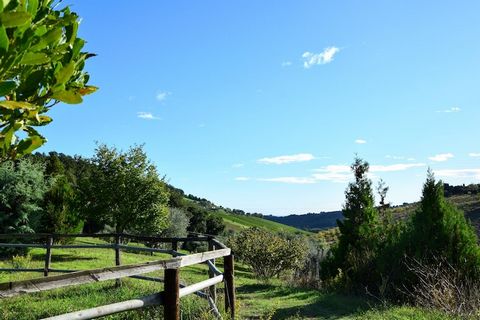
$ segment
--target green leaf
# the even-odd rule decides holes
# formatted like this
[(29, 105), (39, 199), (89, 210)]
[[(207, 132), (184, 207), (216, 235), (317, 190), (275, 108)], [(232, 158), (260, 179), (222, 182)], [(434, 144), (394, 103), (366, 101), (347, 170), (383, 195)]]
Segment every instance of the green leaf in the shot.
[(46, 33), (42, 39), (42, 41), (44, 41), (48, 44), (50, 44), (58, 41), (61, 39), (63, 32), (63, 31), (61, 27), (60, 27)]
[(23, 57), (20, 63), (26, 65), (39, 65), (47, 63), (51, 60), (49, 58), (45, 53), (41, 53), (27, 52)]
[(56, 71), (55, 76), (57, 84), (63, 84), (67, 82), (70, 79), (74, 72), (74, 64), (75, 63), (69, 62), (62, 68), (57, 72)]
[[(6, 30), (3, 26), (0, 25), (0, 54), (1, 52), (5, 52), (8, 50), (9, 44), (9, 40), (7, 35)], [(1, 1), (3, 0), (0, 0)]]
[(7, 95), (17, 87), (17, 83), (14, 81), (2, 81), (4, 82), (0, 82), (0, 96), (5, 96)]
[(16, 122), (12, 125), (9, 125), (2, 130), (0, 137), (1, 144), (3, 144), (3, 149), (6, 150), (10, 149), (14, 135), (15, 132), (22, 127), (22, 123), (20, 122)]
[(36, 110), (37, 108), (38, 107), (27, 102), (21, 101), (0, 101), (0, 108), (2, 108), (10, 110), (22, 109), (31, 110)]
[(31, 14), (27, 12), (4, 12), (0, 14), (0, 23), (7, 28), (22, 26), (31, 20)]
[(30, 153), (41, 146), (46, 142), (46, 139), (41, 136), (38, 136), (34, 135), (36, 136), (31, 136), (19, 142), (17, 148), (16, 153), (16, 157), (19, 158), (25, 155)]
[(27, 6), (27, 11), (33, 16), (31, 17), (35, 17), (38, 7), (38, 0), (29, 0)]
[(63, 91), (59, 91), (53, 94), (52, 97), (53, 98), (60, 101), (70, 104), (77, 104), (82, 102), (83, 100), (81, 94), (75, 91), (71, 90), (65, 90)]
[(98, 87), (92, 86), (86, 86), (83, 88), (79, 89), (79, 92), (82, 96), (87, 95), (88, 95), (97, 91), (98, 89)]

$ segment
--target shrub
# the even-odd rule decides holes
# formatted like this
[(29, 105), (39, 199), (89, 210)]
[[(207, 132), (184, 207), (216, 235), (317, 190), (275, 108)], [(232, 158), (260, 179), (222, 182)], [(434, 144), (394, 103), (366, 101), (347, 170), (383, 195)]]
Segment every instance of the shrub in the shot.
[(295, 238), (289, 239), (262, 229), (256, 228), (250, 228), (240, 232), (228, 240), (228, 242), (236, 256), (251, 267), (254, 274), (259, 278), (263, 280), (268, 280), (271, 278), (280, 276), (282, 273), (293, 270), (294, 268), (302, 265), (305, 259), (307, 252), (305, 241), (300, 238)]
[(408, 270), (414, 274), (418, 280), (417, 282), (406, 294), (416, 305), (426, 309), (437, 310), (460, 317), (465, 318), (477, 316), (480, 309), (480, 285), (479, 281), (465, 276), (463, 272), (456, 268), (443, 257), (437, 257), (430, 260), (429, 264), (425, 264), (415, 259), (408, 259), (407, 264)]

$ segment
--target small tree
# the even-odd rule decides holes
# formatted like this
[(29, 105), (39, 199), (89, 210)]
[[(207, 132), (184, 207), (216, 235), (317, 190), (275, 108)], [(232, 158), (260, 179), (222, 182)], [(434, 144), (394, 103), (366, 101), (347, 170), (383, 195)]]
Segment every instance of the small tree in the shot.
[[(82, 102), (82, 96), (93, 92), (98, 88), (87, 85), (89, 77), (83, 70), (86, 60), (93, 55), (82, 51), (85, 41), (77, 37), (79, 17), (67, 7), (57, 10), (58, 3), (53, 0), (2, 0), (0, 6), (0, 160), (19, 158), (44, 144), (46, 140), (34, 127), (50, 124), (52, 119), (44, 114), (60, 101), (71, 104)], [(21, 130), (26, 137), (21, 138), (15, 134)]]
[(337, 220), (340, 233), (338, 245), (332, 249), (323, 264), (323, 277), (328, 278), (335, 277), (340, 270), (345, 275), (347, 280), (354, 286), (360, 285), (360, 287), (373, 282), (374, 275), (371, 269), (376, 251), (377, 245), (377, 236), (379, 224), (379, 215), (377, 210), (374, 205), (374, 199), (371, 180), (367, 176), (370, 164), (357, 157), (351, 167), (356, 181), (350, 183), (345, 191), (346, 201), (343, 208), (344, 221)]
[[(48, 188), (48, 183), (44, 176), (44, 168), (38, 164), (34, 164), (27, 160), (22, 160), (16, 163), (9, 161), (4, 162), (0, 164), (0, 233), (29, 233), (34, 232), (35, 227), (35, 223), (39, 218), (41, 214), (41, 202), (45, 193)], [(12, 254), (20, 250), (1, 249), (0, 255), (5, 253)]]
[(307, 246), (305, 242), (299, 238), (288, 239), (279, 235), (257, 228), (250, 228), (242, 231), (230, 238), (229, 243), (233, 251), (238, 258), (250, 266), (256, 276), (265, 281), (278, 276), (295, 268), (303, 265), (307, 252)]
[(162, 231), (162, 236), (167, 237), (187, 237), (187, 228), (189, 224), (189, 219), (185, 211), (181, 209), (177, 208), (169, 208), (168, 227)]
[(448, 263), (459, 270), (469, 275), (480, 276), (480, 250), (477, 244), (478, 240), (474, 230), (465, 218), (464, 213), (445, 200), (442, 181), (436, 182), (433, 174), (429, 169), (426, 181), (423, 188), (422, 197), (420, 205), (412, 219), (411, 233), (408, 237), (410, 240), (408, 249), (408, 255), (423, 263), (427, 263), (435, 257), (444, 257)]
[(114, 227), (115, 231), (120, 233), (126, 230), (150, 234), (159, 233), (166, 228), (168, 219), (168, 193), (164, 181), (159, 178), (156, 168), (148, 159), (141, 145), (132, 147), (126, 152), (122, 152), (114, 148), (110, 148), (105, 145), (101, 145), (97, 147), (93, 162), (96, 166), (95, 179), (82, 191), (86, 198), (86, 202), (90, 208), (89, 212), (93, 212), (107, 224)]

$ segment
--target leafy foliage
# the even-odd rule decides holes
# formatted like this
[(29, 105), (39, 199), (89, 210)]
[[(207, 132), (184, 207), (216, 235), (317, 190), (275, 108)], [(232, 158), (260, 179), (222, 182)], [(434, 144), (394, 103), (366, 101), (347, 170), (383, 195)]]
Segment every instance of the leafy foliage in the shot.
[[(33, 220), (42, 213), (41, 202), (45, 193), (48, 188), (48, 182), (44, 176), (44, 169), (41, 165), (35, 164), (27, 160), (22, 160), (16, 163), (9, 161), (4, 162), (0, 164), (0, 233), (29, 233), (34, 231)], [(5, 249), (0, 252), (0, 254), (19, 252), (14, 250)]]
[(74, 177), (68, 174), (56, 153), (51, 153), (47, 159), (46, 168), (46, 172), (51, 178), (53, 182), (50, 188), (46, 193), (43, 200), (43, 212), (40, 225), (36, 231), (50, 233), (81, 233), (83, 226), (83, 221), (77, 203), (77, 194), (73, 184)]
[(303, 265), (307, 252), (306, 243), (298, 237), (290, 239), (258, 228), (250, 228), (242, 231), (230, 238), (229, 243), (233, 251), (238, 258), (250, 266), (256, 276), (263, 280), (269, 280), (270, 278), (277, 277), (283, 273), (294, 269)]
[[(82, 103), (82, 96), (96, 91), (96, 87), (87, 85), (90, 76), (83, 70), (87, 59), (94, 55), (81, 51), (86, 41), (77, 37), (79, 17), (67, 7), (57, 10), (54, 0), (0, 0), (0, 97), (5, 98), (0, 101), (0, 159), (14, 159), (24, 156), (44, 144), (46, 140), (34, 127), (47, 125), (53, 120), (46, 114), (52, 106), (60, 102), (71, 104)], [(21, 139), (16, 133), (22, 131), (27, 136)]]
[(187, 237), (187, 228), (189, 224), (189, 219), (185, 211), (181, 209), (177, 208), (169, 208), (168, 227), (162, 231), (162, 236), (167, 237)]
[(168, 211), (167, 206), (169, 196), (164, 182), (159, 178), (156, 168), (148, 159), (141, 145), (132, 147), (127, 152), (123, 152), (105, 145), (99, 145), (96, 150), (96, 154), (92, 161), (95, 166), (94, 179), (91, 183), (86, 185), (83, 191), (86, 197), (86, 202), (91, 211), (100, 216), (103, 222), (113, 227), (118, 232), (130, 231), (148, 234), (159, 233), (167, 226)]

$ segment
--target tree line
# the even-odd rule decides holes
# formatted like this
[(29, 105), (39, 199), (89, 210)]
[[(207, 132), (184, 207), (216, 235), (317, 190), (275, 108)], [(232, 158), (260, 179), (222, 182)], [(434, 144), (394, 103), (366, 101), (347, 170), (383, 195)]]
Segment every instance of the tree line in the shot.
[(221, 233), (225, 228), (222, 219), (195, 202), (184, 197), (183, 191), (168, 184), (148, 158), (142, 146), (134, 146), (125, 151), (101, 144), (97, 146), (93, 158), (71, 156), (56, 152), (32, 154), (18, 160), (7, 160), (0, 163), (0, 233), (46, 232), (51, 233), (96, 233), (104, 231), (125, 232), (171, 236), (186, 236), (188, 232), (206, 233), (215, 235)]

